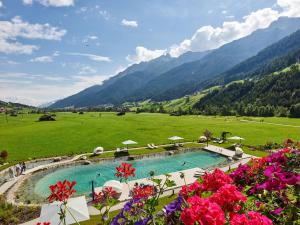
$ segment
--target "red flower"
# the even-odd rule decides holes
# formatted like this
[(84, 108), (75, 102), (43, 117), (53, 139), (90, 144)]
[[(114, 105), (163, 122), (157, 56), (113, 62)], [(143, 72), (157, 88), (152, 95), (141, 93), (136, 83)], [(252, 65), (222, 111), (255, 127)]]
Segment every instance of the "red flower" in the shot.
[(141, 187), (135, 187), (133, 190), (133, 198), (136, 199), (146, 199), (153, 195), (154, 193), (154, 187), (149, 185)]
[(219, 169), (215, 169), (212, 173), (205, 173), (202, 177), (203, 182), (202, 185), (204, 191), (210, 191), (214, 192), (218, 190), (221, 187), (226, 184), (230, 184), (234, 182), (233, 181), (229, 176)]
[(132, 167), (132, 164), (124, 163), (123, 163), (118, 167), (116, 167), (117, 172), (115, 174), (116, 177), (124, 178), (126, 180), (131, 176), (135, 177), (135, 168)]
[(35, 225), (50, 225), (50, 222), (41, 222), (43, 223), (39, 222)]
[(251, 159), (251, 163), (250, 161), (251, 166), (248, 172), (248, 176), (253, 177), (255, 176), (253, 175), (256, 175), (266, 167), (267, 163), (267, 158), (265, 157), (261, 157), (263, 158), (257, 158)]
[(112, 189), (112, 187), (105, 187), (104, 189), (97, 194), (98, 193), (94, 193), (94, 202), (97, 203), (102, 203), (106, 200), (112, 198), (117, 198), (118, 194), (115, 190)]
[(230, 221), (230, 225), (271, 225), (273, 224), (271, 220), (267, 217), (259, 213), (254, 211), (251, 211), (246, 214), (236, 214), (231, 217)]
[(222, 187), (214, 194), (210, 197), (211, 201), (212, 201), (218, 204), (223, 210), (228, 212), (239, 211), (240, 209), (239, 204), (245, 202), (247, 199), (242, 193), (238, 191), (236, 186), (235, 185), (227, 184)]
[(77, 191), (72, 188), (76, 185), (76, 182), (74, 180), (72, 183), (66, 180), (65, 180), (62, 182), (60, 181), (56, 184), (49, 187), (51, 191), (51, 195), (47, 198), (50, 203), (54, 201), (59, 201), (63, 202), (68, 200), (72, 194), (76, 192)]
[(195, 182), (188, 186), (183, 186), (179, 193), (180, 195), (186, 199), (189, 195), (193, 195), (195, 194), (199, 196), (201, 195), (202, 189), (203, 189), (201, 184), (200, 184), (198, 180), (195, 181)]
[(188, 197), (187, 203), (188, 202), (190, 206), (189, 208), (185, 208), (181, 214), (180, 218), (182, 222), (186, 225), (192, 225), (196, 223), (196, 222), (201, 225), (224, 225), (225, 223), (225, 218), (224, 213), (221, 209), (216, 203), (212, 202), (208, 199), (201, 198), (198, 196), (194, 196), (189, 198)]

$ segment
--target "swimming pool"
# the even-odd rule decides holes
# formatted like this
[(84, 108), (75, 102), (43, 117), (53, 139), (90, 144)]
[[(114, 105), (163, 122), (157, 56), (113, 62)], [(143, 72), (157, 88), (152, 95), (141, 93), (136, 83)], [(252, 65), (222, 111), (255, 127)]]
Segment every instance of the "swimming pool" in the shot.
[[(77, 183), (75, 187), (77, 194), (87, 194), (91, 193), (91, 181), (94, 180), (95, 187), (101, 186), (108, 180), (116, 179), (114, 176), (116, 166), (120, 165), (120, 163), (124, 161), (116, 160), (106, 161), (89, 165), (74, 165), (67, 167), (55, 169), (54, 171), (48, 172), (47, 171), (43, 172), (34, 178), (35, 174), (27, 183), (27, 186), (30, 185), (31, 187), (24, 187), (27, 196), (33, 194), (43, 199), (49, 195), (49, 186), (56, 183), (58, 181), (66, 179), (70, 181), (76, 181)], [(164, 174), (198, 167), (205, 168), (218, 165), (227, 161), (227, 158), (215, 153), (213, 153), (201, 150), (196, 151), (181, 153), (170, 156), (166, 156), (164, 155), (146, 158), (130, 161), (136, 169), (136, 173), (134, 178), (130, 180), (144, 178), (149, 176), (149, 171), (154, 171), (156, 175)], [(28, 193), (28, 188), (34, 193)]]

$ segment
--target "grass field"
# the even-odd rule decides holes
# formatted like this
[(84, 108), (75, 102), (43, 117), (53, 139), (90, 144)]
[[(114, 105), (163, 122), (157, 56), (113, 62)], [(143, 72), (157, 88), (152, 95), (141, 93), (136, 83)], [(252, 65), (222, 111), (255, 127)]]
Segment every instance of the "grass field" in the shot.
[[(40, 115), (23, 114), (16, 117), (8, 117), (8, 124), (3, 114), (0, 114), (0, 150), (4, 149), (8, 150), (10, 162), (34, 158), (90, 152), (97, 146), (102, 146), (107, 150), (122, 146), (121, 142), (125, 140), (130, 139), (137, 141), (139, 146), (144, 146), (148, 143), (162, 144), (169, 143), (167, 138), (171, 136), (176, 135), (184, 137), (186, 141), (195, 140), (201, 135), (205, 129), (211, 130), (215, 136), (220, 136), (221, 131), (229, 131), (233, 135), (237, 135), (245, 138), (244, 143), (254, 145), (263, 144), (267, 141), (272, 141), (280, 143), (286, 138), (290, 138), (298, 140), (300, 128), (300, 119), (278, 118), (245, 118), (255, 122), (240, 122), (242, 118), (230, 117), (217, 117), (191, 116), (173, 117), (166, 114), (151, 114), (147, 113), (139, 114), (128, 113), (120, 118), (113, 113), (96, 113), (86, 113), (82, 115), (71, 113), (57, 113), (57, 121), (51, 122), (36, 122)], [(264, 122), (259, 122), (263, 119)]]

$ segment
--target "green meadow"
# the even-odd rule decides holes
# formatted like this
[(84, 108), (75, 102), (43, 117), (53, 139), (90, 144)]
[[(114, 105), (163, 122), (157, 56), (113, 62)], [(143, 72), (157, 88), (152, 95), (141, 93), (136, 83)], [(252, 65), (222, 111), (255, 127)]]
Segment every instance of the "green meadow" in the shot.
[[(122, 147), (121, 142), (128, 139), (138, 142), (138, 144), (131, 147), (147, 146), (147, 143), (166, 144), (171, 142), (166, 138), (177, 135), (185, 138), (185, 141), (197, 140), (202, 135), (204, 130), (207, 129), (213, 132), (214, 136), (219, 137), (222, 131), (228, 131), (235, 135), (245, 138), (244, 143), (253, 145), (264, 144), (268, 141), (280, 143), (286, 138), (290, 138), (298, 140), (300, 128), (300, 119), (280, 118), (249, 118), (225, 117), (189, 116), (174, 117), (166, 114), (156, 114), (144, 113), (140, 114), (128, 113), (124, 116), (116, 116), (115, 113), (93, 113), (86, 113), (82, 115), (73, 113), (56, 113), (56, 121), (50, 122), (36, 122), (41, 115), (29, 114), (18, 115), (18, 117), (8, 117), (8, 122), (3, 114), (0, 114), (0, 150), (6, 149), (9, 153), (9, 162), (52, 156), (69, 155), (78, 153), (91, 152), (96, 146), (102, 146), (107, 150), (112, 150), (118, 147)], [(244, 119), (251, 120), (251, 122), (240, 121)]]

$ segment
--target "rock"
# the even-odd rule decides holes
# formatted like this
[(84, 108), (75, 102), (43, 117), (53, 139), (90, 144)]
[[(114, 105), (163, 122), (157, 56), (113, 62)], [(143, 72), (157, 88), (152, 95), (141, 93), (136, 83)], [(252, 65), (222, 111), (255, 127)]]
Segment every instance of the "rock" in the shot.
[(82, 156), (81, 155), (80, 160), (87, 160), (87, 156)]
[(60, 157), (55, 157), (54, 159), (53, 157), (53, 162), (58, 162), (62, 160), (62, 158)]
[(88, 165), (92, 164), (92, 162), (88, 160), (85, 160), (85, 162), (84, 160), (82, 164), (84, 165)]
[(174, 151), (170, 151), (169, 150), (168, 155), (173, 155), (174, 153)]

